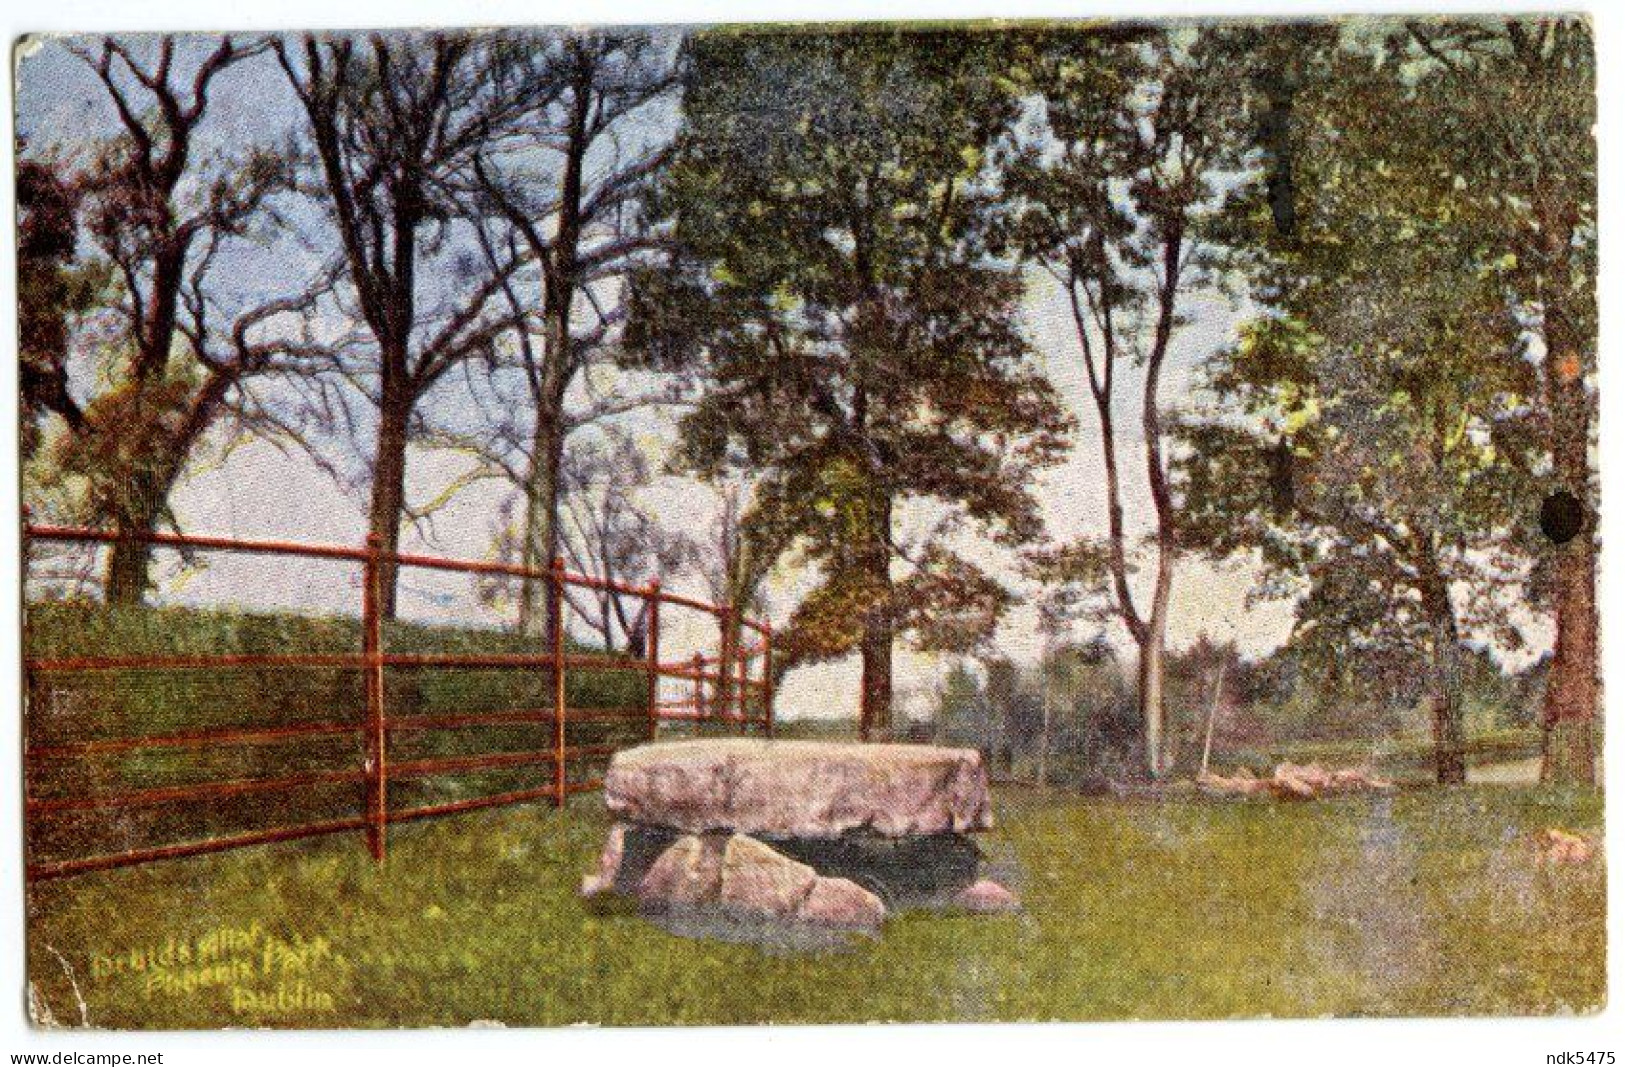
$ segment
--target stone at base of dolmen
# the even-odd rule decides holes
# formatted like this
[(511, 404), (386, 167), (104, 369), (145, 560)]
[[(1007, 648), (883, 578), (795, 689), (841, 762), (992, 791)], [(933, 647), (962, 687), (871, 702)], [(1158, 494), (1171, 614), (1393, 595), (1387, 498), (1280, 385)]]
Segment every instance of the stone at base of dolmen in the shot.
[(620, 824), (615, 824), (612, 828), (600, 855), (597, 871), (583, 877), (580, 889), (580, 896), (588, 898), (598, 897), (614, 891), (616, 877), (624, 863), (626, 828)]
[(716, 900), (719, 894), (727, 839), (711, 835), (702, 836), (686, 835), (679, 838), (661, 853), (638, 882), (635, 893), (640, 899), (671, 905), (698, 905)]
[(723, 851), (717, 899), (725, 908), (746, 914), (778, 918), (793, 918), (819, 879), (816, 871), (745, 835), (735, 834), (729, 838)]
[(885, 905), (879, 897), (849, 879), (836, 877), (820, 877), (799, 907), (797, 917), (803, 921), (826, 926), (866, 929), (878, 928), (883, 922), (887, 913)]
[[(817, 871), (744, 834), (681, 835), (673, 839), (657, 830), (616, 825), (601, 857), (599, 871), (583, 881), (583, 896), (600, 896), (632, 883), (631, 893), (645, 906), (656, 909), (712, 909), (742, 918), (797, 921), (832, 927), (878, 928), (887, 912), (879, 897), (847, 879), (821, 876)], [(665, 839), (671, 842), (652, 862), (635, 867), (627, 861), (635, 854), (646, 854), (649, 843)]]
[[(973, 841), (956, 833), (892, 839), (857, 832), (834, 838), (753, 838), (720, 832), (689, 836), (663, 827), (616, 823), (611, 829), (595, 871), (582, 879), (581, 895), (590, 899), (616, 892), (654, 906), (681, 906), (721, 901), (725, 856), (732, 841), (751, 841), (734, 848), (735, 885), (729, 895), (736, 900), (744, 894), (737, 884), (748, 868), (741, 859), (769, 850), (798, 869), (809, 868), (824, 881), (849, 884), (863, 891), (859, 926), (895, 907), (951, 905), (959, 894), (977, 882), (981, 854)], [(812, 906), (824, 922), (832, 897), (825, 897)]]
[(855, 830), (887, 837), (974, 832), (991, 828), (992, 816), (986, 774), (977, 750), (906, 744), (866, 744), (736, 738), (715, 738), (646, 744), (616, 753), (605, 776), (604, 795), (608, 810), (619, 819), (698, 833), (721, 830), (786, 838), (829, 838)]

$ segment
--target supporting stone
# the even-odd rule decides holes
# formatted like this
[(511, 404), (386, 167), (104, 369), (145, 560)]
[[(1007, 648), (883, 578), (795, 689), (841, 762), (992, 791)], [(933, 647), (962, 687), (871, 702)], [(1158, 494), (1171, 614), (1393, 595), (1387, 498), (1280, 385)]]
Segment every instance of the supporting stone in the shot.
[(829, 926), (859, 929), (877, 929), (883, 922), (887, 913), (886, 907), (880, 898), (856, 883), (844, 878), (819, 877), (798, 909), (797, 917), (803, 921)]
[(684, 835), (660, 855), (638, 883), (637, 896), (646, 902), (662, 905), (697, 905), (717, 900), (721, 885), (723, 856), (728, 840), (718, 835)]
[(737, 834), (728, 839), (722, 854), (719, 892), (717, 898), (723, 906), (748, 914), (786, 918), (795, 916), (820, 876), (810, 867), (791, 859), (749, 836)]

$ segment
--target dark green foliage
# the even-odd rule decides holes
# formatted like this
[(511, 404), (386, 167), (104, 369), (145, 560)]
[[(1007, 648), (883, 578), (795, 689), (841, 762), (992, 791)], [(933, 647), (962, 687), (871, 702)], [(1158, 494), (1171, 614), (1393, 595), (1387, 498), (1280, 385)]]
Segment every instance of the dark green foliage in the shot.
[[(1378, 679), (1428, 678), (1441, 780), (1460, 779), (1465, 642), (1492, 640), (1505, 650), (1521, 646), (1517, 607), (1536, 600), (1546, 556), (1537, 526), (1549, 425), (1540, 325), (1527, 302), (1528, 249), (1517, 242), (1521, 209), (1490, 158), (1512, 167), (1526, 147), (1479, 141), (1521, 107), (1563, 109), (1555, 105), (1583, 74), (1540, 74), (1504, 115), (1485, 115), (1484, 104), (1508, 88), (1502, 35), (1540, 34), (1557, 69), (1580, 43), (1566, 28), (1513, 20), (1502, 25), (1419, 25), (1385, 40), (1349, 27), (1336, 51), (1311, 40), (1278, 42), (1296, 78), (1290, 139), (1296, 191), (1291, 235), (1282, 235), (1266, 182), (1241, 187), (1227, 222), (1231, 250), (1261, 309), (1235, 344), (1207, 363), (1206, 406), (1183, 425), (1184, 541), (1218, 555), (1256, 554), (1268, 571), (1264, 594), (1296, 599), (1296, 643), (1319, 646), (1322, 659), (1372, 657), (1395, 665)], [(1438, 67), (1410, 50), (1462, 34), (1485, 52), (1471, 64)], [(1555, 120), (1541, 136), (1579, 141), (1589, 137)], [(1589, 237), (1582, 219), (1568, 220), (1579, 249)], [(1480, 146), (1476, 156), (1461, 150), (1463, 136)]]
[(932, 729), (935, 741), (980, 748), (997, 778), (1031, 779), (1042, 739), (1045, 692), (1052, 708), (1048, 741), (1050, 781), (1094, 788), (1135, 776), (1137, 762), (1136, 743), (1140, 735), (1137, 710), (1128, 671), (1104, 641), (1058, 649), (1042, 667), (1023, 667), (1002, 659), (987, 664), (984, 679), (962, 666), (950, 672), (944, 684)]
[(69, 333), (77, 318), (92, 308), (107, 278), (107, 271), (75, 262), (80, 192), (58, 163), (36, 159), (17, 160), (18, 230), (17, 234), (19, 371), (22, 403), (21, 450), (24, 460), (31, 458), (40, 443), (42, 421), (54, 413), (76, 431), (82, 429), (85, 415), (68, 388)]

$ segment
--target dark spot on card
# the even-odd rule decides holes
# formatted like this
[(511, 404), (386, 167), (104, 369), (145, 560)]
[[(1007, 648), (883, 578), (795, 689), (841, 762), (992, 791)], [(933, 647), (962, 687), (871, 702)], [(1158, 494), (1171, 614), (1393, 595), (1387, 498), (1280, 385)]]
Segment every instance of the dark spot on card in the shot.
[(1542, 502), (1540, 514), (1540, 525), (1544, 535), (1557, 545), (1565, 544), (1578, 535), (1584, 527), (1586, 518), (1584, 505), (1576, 496), (1566, 490), (1559, 490), (1548, 495)]

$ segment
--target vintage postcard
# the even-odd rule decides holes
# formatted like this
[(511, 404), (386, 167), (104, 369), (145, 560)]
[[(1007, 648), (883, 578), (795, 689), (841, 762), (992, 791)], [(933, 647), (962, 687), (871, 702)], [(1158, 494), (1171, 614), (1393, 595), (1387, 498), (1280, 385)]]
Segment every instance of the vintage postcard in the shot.
[(35, 1028), (138, 1030), (1592, 1015), (1607, 1002), (1598, 606), (1596, 45), (1585, 15), (964, 22), (25, 35), (14, 46), (23, 721), (20, 732), (27, 1015)]

